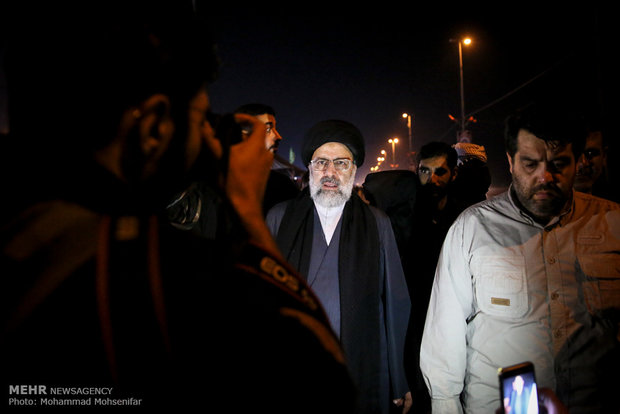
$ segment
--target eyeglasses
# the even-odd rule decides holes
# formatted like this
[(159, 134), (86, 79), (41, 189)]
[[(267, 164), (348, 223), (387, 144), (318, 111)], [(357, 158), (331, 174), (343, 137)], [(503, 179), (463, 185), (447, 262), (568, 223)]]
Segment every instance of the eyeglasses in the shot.
[(344, 158), (331, 160), (323, 158), (316, 158), (318, 159), (311, 160), (310, 163), (314, 171), (318, 171), (322, 172), (327, 170), (331, 162), (337, 171), (347, 171), (351, 168), (352, 160)]

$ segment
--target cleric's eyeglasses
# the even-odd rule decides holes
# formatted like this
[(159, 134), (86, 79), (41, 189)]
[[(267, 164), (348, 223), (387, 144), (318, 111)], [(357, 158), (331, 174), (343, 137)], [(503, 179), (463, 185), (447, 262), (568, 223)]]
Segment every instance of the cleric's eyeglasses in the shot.
[(318, 171), (322, 172), (327, 170), (331, 162), (335, 170), (340, 171), (347, 171), (351, 168), (352, 160), (346, 158), (342, 158), (331, 160), (323, 158), (316, 158), (318, 159), (311, 160), (310, 163), (314, 171)]

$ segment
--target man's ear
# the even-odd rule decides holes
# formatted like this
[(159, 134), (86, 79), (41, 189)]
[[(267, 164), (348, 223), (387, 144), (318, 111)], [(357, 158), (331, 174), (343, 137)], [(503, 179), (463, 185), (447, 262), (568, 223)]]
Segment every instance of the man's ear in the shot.
[(147, 99), (138, 107), (129, 108), (124, 112), (115, 137), (107, 146), (96, 151), (95, 156), (97, 162), (119, 177), (125, 180), (139, 180), (151, 174), (156, 170), (158, 161), (169, 145), (173, 132), (173, 125), (170, 115), (170, 108), (169, 99), (164, 95), (153, 95)]
[(152, 96), (142, 103), (141, 109), (136, 111), (137, 118), (136, 123), (140, 148), (143, 155), (146, 160), (159, 159), (168, 147), (173, 133), (173, 127), (170, 115), (170, 102), (166, 95), (157, 94)]
[(508, 160), (509, 166), (509, 170), (512, 175), (513, 171), (513, 160), (511, 156), (510, 156), (507, 151), (506, 154)]

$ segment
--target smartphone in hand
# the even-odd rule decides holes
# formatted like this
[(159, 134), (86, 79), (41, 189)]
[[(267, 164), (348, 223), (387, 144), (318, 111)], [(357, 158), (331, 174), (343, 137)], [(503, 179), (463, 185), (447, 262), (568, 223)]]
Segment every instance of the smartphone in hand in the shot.
[(501, 403), (505, 414), (538, 414), (539, 412), (537, 389), (534, 366), (531, 362), (525, 362), (510, 366), (498, 369)]

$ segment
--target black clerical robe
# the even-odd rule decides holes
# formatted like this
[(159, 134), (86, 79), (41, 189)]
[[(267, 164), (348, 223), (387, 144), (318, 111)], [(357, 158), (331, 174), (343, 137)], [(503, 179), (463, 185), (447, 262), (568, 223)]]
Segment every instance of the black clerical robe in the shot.
[[(326, 249), (317, 249), (317, 240), (324, 239), (324, 235), (316, 231), (322, 229), (316, 210), (308, 192), (304, 191), (298, 198), (277, 205), (267, 213), (267, 222), (285, 257), (305, 278), (320, 267), (316, 263), (327, 257), (327, 262), (323, 263), (323, 275), (333, 271), (338, 279), (337, 284), (327, 283), (317, 287), (327, 291), (319, 293), (319, 297), (330, 297), (339, 303), (323, 303), (329, 315), (330, 310), (338, 309), (340, 313), (339, 324), (335, 329), (339, 334), (352, 376), (358, 387), (360, 396), (360, 413), (387, 413), (391, 398), (402, 398), (408, 390), (403, 361), (404, 345), (411, 304), (392, 228), (388, 217), (381, 211), (365, 204), (355, 194), (346, 204), (330, 246), (336, 243), (338, 263), (334, 263), (334, 251), (325, 257)], [(338, 289), (338, 293), (328, 290)]]

